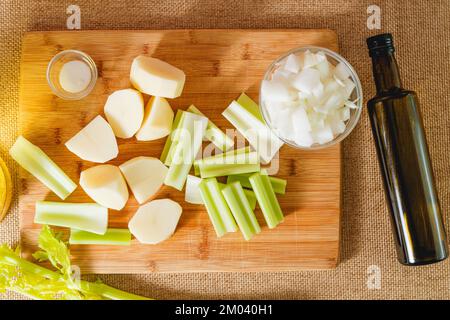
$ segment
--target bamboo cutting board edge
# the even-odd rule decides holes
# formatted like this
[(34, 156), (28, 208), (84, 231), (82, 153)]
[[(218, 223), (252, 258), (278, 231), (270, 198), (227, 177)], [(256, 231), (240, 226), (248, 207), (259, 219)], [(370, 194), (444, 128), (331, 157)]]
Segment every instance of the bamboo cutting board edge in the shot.
[[(138, 265), (124, 270), (124, 265), (119, 265), (118, 267), (102, 265), (101, 266), (89, 265), (92, 261), (88, 259), (86, 261), (82, 258), (76, 259), (87, 273), (131, 273), (154, 272), (193, 272), (197, 271), (204, 272), (213, 272), (236, 271), (246, 272), (257, 271), (286, 271), (320, 269), (327, 269), (336, 267), (339, 260), (340, 222), (342, 197), (341, 188), (342, 174), (341, 147), (337, 146), (333, 152), (339, 163), (338, 173), (338, 177), (339, 200), (334, 204), (336, 213), (338, 215), (336, 229), (336, 239), (333, 243), (331, 252), (327, 258), (317, 258), (310, 261), (304, 260), (299, 264), (291, 264), (283, 262), (265, 266), (259, 266), (255, 265), (249, 268), (243, 268), (241, 262), (241, 266), (234, 266), (232, 261), (230, 265), (217, 263), (211, 263), (212, 269), (206, 263), (204, 268), (199, 266), (198, 261), (186, 269), (181, 268), (173, 265), (166, 268), (158, 266), (158, 263), (147, 263), (145, 267)], [(34, 38), (43, 36), (47, 42), (47, 36), (53, 37), (57, 37), (62, 34), (67, 34), (71, 37), (86, 34), (104, 33), (120, 35), (121, 33), (140, 34), (153, 34), (161, 32), (169, 34), (186, 32), (195, 34), (205, 32), (229, 32), (249, 33), (274, 33), (278, 34), (287, 33), (302, 33), (311, 35), (323, 32), (327, 37), (334, 38), (335, 43), (321, 44), (337, 51), (337, 37), (335, 32), (331, 30), (316, 30), (312, 29), (304, 30), (289, 29), (285, 30), (269, 29), (265, 30), (219, 29), (215, 29), (203, 30), (196, 29), (192, 30), (155, 30), (147, 31), (143, 30), (123, 31), (118, 30), (110, 31), (87, 31), (65, 32), (54, 31), (52, 32), (35, 32), (27, 33), (24, 37), (23, 42), (22, 63), (24, 60), (24, 51), (29, 50), (26, 43)], [(25, 247), (34, 247), (33, 240), (27, 238), (26, 233), (29, 231), (24, 223), (23, 215), (21, 214), (20, 224), (22, 233), (22, 239)], [(26, 108), (23, 99), (24, 94), (23, 90), (24, 62), (21, 66), (20, 111), (21, 131), (22, 129), (22, 114)], [(28, 179), (28, 174), (21, 171), (21, 180), (20, 187), (27, 186), (27, 183), (23, 184), (23, 178)], [(23, 194), (21, 190), (20, 195), (20, 204), (22, 203)], [(66, 49), (62, 45), (57, 50)], [(288, 50), (281, 49), (280, 54)], [(133, 246), (140, 248), (139, 245), (133, 244)], [(324, 156), (320, 153), (319, 158)], [(74, 253), (79, 249), (74, 249)], [(268, 232), (267, 228), (263, 231)], [(318, 44), (313, 42), (309, 44)], [(23, 209), (21, 205), (21, 213)]]

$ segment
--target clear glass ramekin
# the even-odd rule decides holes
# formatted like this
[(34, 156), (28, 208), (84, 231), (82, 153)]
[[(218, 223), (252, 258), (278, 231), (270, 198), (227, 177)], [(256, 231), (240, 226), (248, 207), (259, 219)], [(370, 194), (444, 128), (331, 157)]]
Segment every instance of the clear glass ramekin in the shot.
[(314, 53), (321, 51), (325, 53), (329, 62), (334, 65), (336, 65), (340, 62), (346, 66), (356, 87), (350, 97), (350, 100), (354, 101), (358, 108), (354, 109), (350, 109), (350, 118), (346, 123), (345, 131), (340, 134), (335, 136), (333, 140), (323, 144), (314, 144), (309, 147), (299, 146), (293, 141), (286, 139), (278, 134), (278, 131), (273, 128), (264, 102), (262, 99), (261, 88), (260, 86), (259, 103), (261, 112), (268, 127), (285, 143), (292, 147), (304, 150), (316, 150), (326, 148), (337, 144), (347, 137), (355, 127), (360, 117), (362, 111), (363, 99), (362, 86), (355, 70), (345, 58), (335, 52), (325, 48), (313, 46), (305, 46), (303, 47), (295, 48), (277, 58), (268, 68), (264, 76), (263, 80), (271, 80), (274, 73), (281, 65), (281, 61), (288, 57), (291, 53), (297, 55), (308, 50)]
[[(85, 53), (77, 50), (65, 50), (55, 55), (50, 61), (47, 68), (47, 81), (53, 93), (59, 97), (66, 100), (79, 100), (87, 96), (92, 90), (95, 86), (97, 79), (98, 73), (97, 68), (95, 63), (91, 57)], [(90, 82), (87, 87), (83, 90), (75, 93), (64, 90), (60, 84), (59, 80), (59, 76), (62, 66), (66, 63), (73, 60), (83, 61), (89, 67), (91, 74), (91, 78)]]

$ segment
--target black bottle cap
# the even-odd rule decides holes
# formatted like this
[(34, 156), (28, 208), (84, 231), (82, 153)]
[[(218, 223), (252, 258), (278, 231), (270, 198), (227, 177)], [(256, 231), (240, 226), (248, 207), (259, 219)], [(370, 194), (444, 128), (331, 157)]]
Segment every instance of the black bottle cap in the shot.
[(369, 55), (371, 56), (381, 54), (392, 53), (395, 51), (392, 34), (388, 33), (384, 33), (386, 34), (381, 34), (367, 38), (366, 40), (369, 51)]

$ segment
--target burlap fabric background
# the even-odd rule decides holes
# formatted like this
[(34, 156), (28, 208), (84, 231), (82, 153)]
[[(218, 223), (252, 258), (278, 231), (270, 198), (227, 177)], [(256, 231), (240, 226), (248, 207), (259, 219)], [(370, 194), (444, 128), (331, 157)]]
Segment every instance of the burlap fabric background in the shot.
[[(425, 0), (407, 1), (346, 1), (342, 0), (276, 1), (228, 1), (204, 0), (182, 1), (97, 1), (93, 0), (63, 1), (33, 1), (1, 0), (0, 5), (0, 85), (0, 154), (15, 172), (17, 168), (7, 153), (17, 135), (19, 62), (21, 39), (24, 32), (32, 30), (64, 30), (67, 16), (65, 10), (70, 3), (81, 6), (82, 29), (159, 29), (182, 28), (330, 28), (337, 31), (342, 54), (353, 64), (361, 79), (366, 99), (374, 95), (370, 63), (365, 44), (365, 37), (375, 33), (366, 27), (367, 7), (373, 3), (382, 8), (382, 31), (392, 32), (395, 37), (398, 58), (405, 87), (416, 90), (421, 100), (425, 126), (442, 206), (449, 231), (450, 191), (450, 18), (450, 0), (430, 1)], [(436, 265), (414, 268), (401, 266), (396, 260), (378, 166), (366, 111), (364, 111), (360, 123), (344, 144), (344, 171), (341, 263), (336, 270), (315, 272), (166, 274), (132, 275), (104, 275), (100, 277), (103, 281), (125, 290), (160, 299), (246, 298), (303, 299), (348, 299), (352, 298), (375, 299), (385, 298), (406, 299), (450, 299), (450, 260)], [(10, 214), (0, 225), (0, 242), (18, 243), (18, 222), (17, 199)], [(382, 278), (380, 290), (367, 289), (367, 270), (370, 265), (379, 266)], [(4, 298), (22, 298), (9, 293)]]

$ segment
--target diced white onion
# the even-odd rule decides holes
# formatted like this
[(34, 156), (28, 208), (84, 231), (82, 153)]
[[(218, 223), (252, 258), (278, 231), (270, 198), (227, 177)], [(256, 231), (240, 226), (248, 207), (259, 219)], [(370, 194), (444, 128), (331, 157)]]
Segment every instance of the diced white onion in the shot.
[(279, 63), (278, 69), (275, 70), (270, 81), (262, 81), (261, 93), (271, 125), (279, 136), (300, 146), (307, 147), (316, 144), (323, 144), (331, 141), (345, 131), (347, 121), (351, 118), (352, 109), (358, 108), (356, 101), (349, 101), (356, 87), (351, 78), (351, 73), (346, 64), (339, 63), (335, 66), (328, 60), (326, 54), (320, 51), (316, 53), (308, 51), (297, 55), (291, 54)]
[(319, 87), (323, 87), (323, 83), (322, 85), (320, 78), (320, 73), (318, 70), (311, 68), (306, 68), (301, 71), (299, 75), (295, 78), (292, 84), (294, 88), (295, 88), (300, 91), (303, 91), (308, 94), (313, 94), (314, 90), (318, 90)]
[(273, 80), (269, 81), (264, 79), (261, 88), (263, 94), (263, 98), (268, 101), (276, 101), (285, 102), (294, 100), (296, 93), (292, 90), (286, 86), (286, 84), (281, 81)]
[(294, 73), (298, 73), (301, 68), (301, 62), (300, 58), (297, 55), (291, 54), (286, 58), (286, 61), (284, 65), (284, 69), (287, 71)]
[(351, 76), (350, 72), (346, 66), (341, 62), (339, 62), (336, 66), (335, 70), (334, 72), (337, 77), (342, 80), (349, 78)]

